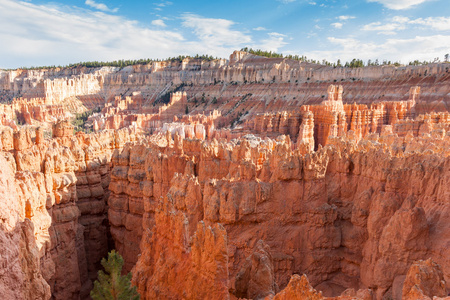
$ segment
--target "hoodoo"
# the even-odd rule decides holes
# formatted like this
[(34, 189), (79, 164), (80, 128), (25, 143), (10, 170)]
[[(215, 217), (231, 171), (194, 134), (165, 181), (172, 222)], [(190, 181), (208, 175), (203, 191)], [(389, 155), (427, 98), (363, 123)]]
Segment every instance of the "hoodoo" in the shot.
[(374, 66), (360, 68), (328, 67), (285, 58), (268, 58), (236, 50), (229, 59), (205, 60), (187, 57), (181, 61), (161, 61), (126, 67), (74, 68), (9, 71), (0, 71), (0, 254), (0, 293), (6, 299), (88, 299), (103, 258), (114, 248), (124, 259), (124, 272), (132, 272), (132, 282), (143, 299), (443, 299), (450, 293), (450, 74), (446, 63), (402, 67)]

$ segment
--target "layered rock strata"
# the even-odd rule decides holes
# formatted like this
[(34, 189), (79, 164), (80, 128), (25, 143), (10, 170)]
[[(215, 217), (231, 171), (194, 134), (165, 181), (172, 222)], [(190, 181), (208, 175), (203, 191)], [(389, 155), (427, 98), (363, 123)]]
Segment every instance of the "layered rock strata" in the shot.
[[(326, 90), (330, 84), (338, 83), (344, 85), (346, 90), (345, 104), (364, 104), (368, 106), (380, 102), (395, 102), (405, 98), (410, 94), (417, 104), (416, 113), (440, 112), (448, 111), (450, 107), (448, 82), (450, 75), (447, 64), (432, 64), (421, 66), (396, 67), (392, 66), (376, 66), (361, 68), (335, 68), (286, 59), (261, 57), (241, 52), (234, 52), (228, 62), (224, 60), (203, 61), (199, 59), (186, 58), (182, 61), (153, 62), (147, 65), (138, 65), (121, 68), (74, 68), (30, 70), (0, 71), (0, 96), (3, 102), (10, 102), (15, 98), (30, 102), (28, 109), (22, 109), (23, 113), (30, 113), (32, 118), (50, 119), (60, 117), (60, 106), (72, 112), (80, 112), (114, 103), (117, 96), (133, 97), (141, 99), (133, 105), (121, 104), (145, 114), (162, 113), (164, 118), (172, 118), (174, 114), (184, 113), (186, 107), (195, 114), (219, 109), (230, 118), (223, 119), (227, 125), (242, 114), (248, 112), (253, 115), (264, 113), (290, 112), (301, 105), (320, 104), (327, 95)], [(410, 86), (421, 85), (421, 97), (416, 96), (419, 91), (410, 91)], [(160, 103), (170, 93), (174, 94), (166, 107)], [(34, 103), (36, 99), (43, 99), (40, 104)]]
[[(231, 84), (237, 83), (250, 85), (253, 90), (258, 90), (258, 83), (267, 86), (271, 83), (274, 96), (286, 94), (292, 99), (295, 88), (306, 83), (327, 83), (347, 81), (354, 87), (349, 90), (352, 97), (356, 102), (367, 101), (372, 102), (379, 95), (381, 86), (387, 101), (397, 100), (398, 95), (407, 94), (409, 87), (405, 87), (405, 79), (411, 84), (419, 84), (424, 87), (424, 100), (429, 103), (442, 101), (448, 109), (448, 99), (445, 82), (449, 77), (448, 67), (446, 63), (404, 67), (386, 66), (376, 66), (361, 68), (335, 68), (286, 59), (261, 57), (237, 51), (230, 56), (229, 61), (223, 60), (203, 61), (199, 59), (187, 58), (182, 61), (173, 61), (153, 62), (147, 65), (138, 65), (121, 68), (75, 68), (3, 71), (0, 74), (0, 85), (2, 89), (16, 95), (23, 95), (27, 97), (46, 97), (48, 104), (57, 104), (70, 97), (99, 94), (106, 100), (110, 97), (141, 90), (146, 97), (156, 96), (173, 85), (184, 83), (205, 87), (224, 83)], [(322, 87), (317, 94), (310, 97), (320, 99)], [(359, 82), (363, 78), (367, 82)], [(366, 85), (363, 90), (360, 85)], [(264, 93), (267, 96), (273, 93)]]

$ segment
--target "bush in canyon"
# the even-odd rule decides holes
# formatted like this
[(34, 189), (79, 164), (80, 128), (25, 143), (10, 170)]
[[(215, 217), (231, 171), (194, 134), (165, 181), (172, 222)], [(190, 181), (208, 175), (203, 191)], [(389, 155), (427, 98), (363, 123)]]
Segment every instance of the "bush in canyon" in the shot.
[(124, 261), (120, 254), (113, 250), (108, 253), (108, 259), (103, 258), (101, 263), (104, 268), (106, 273), (101, 270), (98, 273), (98, 279), (94, 283), (94, 287), (90, 294), (93, 300), (98, 300), (139, 300), (140, 296), (137, 291), (136, 288), (131, 286), (131, 279), (132, 275), (131, 272), (124, 276), (121, 275), (121, 273)]

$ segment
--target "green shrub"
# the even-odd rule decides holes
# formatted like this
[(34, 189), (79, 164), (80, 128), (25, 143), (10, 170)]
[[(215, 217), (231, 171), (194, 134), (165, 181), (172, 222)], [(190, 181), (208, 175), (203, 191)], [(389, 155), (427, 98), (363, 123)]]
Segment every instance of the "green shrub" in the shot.
[(101, 263), (107, 273), (98, 270), (98, 280), (95, 281), (93, 290), (89, 293), (93, 300), (139, 300), (140, 296), (137, 291), (136, 288), (131, 286), (131, 279), (132, 275), (131, 272), (124, 276), (121, 275), (121, 273), (124, 262), (123, 258), (113, 249), (108, 255), (108, 259), (103, 258)]

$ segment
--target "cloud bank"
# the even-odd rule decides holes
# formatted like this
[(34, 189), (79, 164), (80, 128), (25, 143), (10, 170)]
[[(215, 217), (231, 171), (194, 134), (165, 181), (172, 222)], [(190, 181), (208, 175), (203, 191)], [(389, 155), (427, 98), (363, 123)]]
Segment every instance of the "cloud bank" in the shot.
[(425, 2), (429, 1), (431, 0), (368, 0), (368, 2), (375, 2), (379, 3), (388, 8), (394, 10), (402, 10), (411, 8)]

